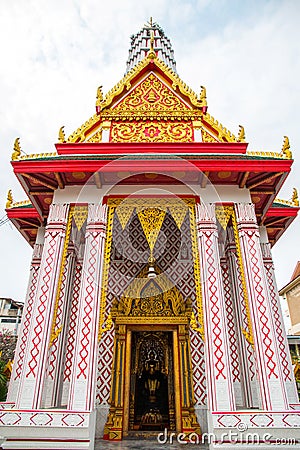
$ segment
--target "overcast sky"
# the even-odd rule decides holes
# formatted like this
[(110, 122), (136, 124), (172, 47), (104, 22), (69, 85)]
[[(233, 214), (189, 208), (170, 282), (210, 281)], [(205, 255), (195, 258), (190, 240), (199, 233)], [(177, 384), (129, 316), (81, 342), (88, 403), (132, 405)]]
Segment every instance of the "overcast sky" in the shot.
[[(15, 201), (24, 200), (25, 196), (12, 171), (10, 159), (15, 138), (20, 136), (22, 149), (27, 153), (53, 152), (59, 129), (64, 124), (67, 136), (94, 113), (96, 90), (101, 83), (105, 93), (123, 77), (130, 43), (130, 35), (136, 33), (151, 16), (161, 25), (173, 45), (179, 76), (198, 93), (201, 85), (206, 85), (209, 113), (235, 134), (240, 123), (244, 125), (250, 150), (281, 151), (283, 135), (288, 135), (295, 160), (292, 171), (279, 196), (290, 200), (293, 186), (300, 188), (300, 134), (299, 130), (300, 80), (300, 1), (276, 0), (265, 1), (245, 0), (151, 0), (110, 1), (78, 0), (1, 0), (0, 22), (1, 63), (0, 154), (1, 172), (0, 195), (1, 218), (5, 213), (7, 190), (12, 187)], [(0, 296), (24, 300), (31, 256), (31, 248), (11, 224), (0, 227), (0, 275), (1, 279)], [(300, 255), (300, 218), (290, 227), (275, 246), (273, 252), (279, 288), (287, 283)]]

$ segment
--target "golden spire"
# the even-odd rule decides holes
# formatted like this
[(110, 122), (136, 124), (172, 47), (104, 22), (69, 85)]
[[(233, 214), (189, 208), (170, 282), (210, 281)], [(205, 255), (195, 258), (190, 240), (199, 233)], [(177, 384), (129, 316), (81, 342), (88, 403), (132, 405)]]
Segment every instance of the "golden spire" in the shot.
[(154, 18), (150, 17), (149, 23), (152, 28), (153, 25), (153, 19)]
[(18, 160), (21, 154), (20, 139), (21, 138), (16, 138), (14, 144), (14, 150), (11, 157), (12, 161)]
[(199, 97), (199, 101), (201, 104), (201, 106), (207, 106), (207, 105), (206, 88), (203, 86), (199, 86), (201, 87), (201, 91)]
[(152, 59), (156, 58), (156, 54), (154, 50), (154, 33), (155, 32), (151, 31), (150, 44), (150, 50), (148, 52), (147, 57), (150, 59)]
[(288, 159), (292, 159), (292, 152), (290, 150), (289, 138), (286, 136), (284, 136), (284, 139), (282, 148), (281, 155), (286, 157)]
[(58, 142), (61, 143), (65, 143), (66, 141), (64, 130), (64, 126), (63, 126), (59, 129), (58, 138)]
[(6, 209), (11, 208), (11, 205), (12, 207), (13, 201), (12, 190), (10, 189), (7, 194), (7, 196)]
[(241, 125), (239, 125), (239, 129), (238, 140), (237, 138), (238, 142), (245, 142), (245, 131), (243, 126)]
[(293, 205), (299, 207), (299, 203), (298, 192), (296, 188), (293, 188), (292, 201)]
[(100, 105), (103, 101), (103, 93), (102, 88), (103, 86), (102, 85), (97, 88), (96, 101), (96, 106), (100, 106)]

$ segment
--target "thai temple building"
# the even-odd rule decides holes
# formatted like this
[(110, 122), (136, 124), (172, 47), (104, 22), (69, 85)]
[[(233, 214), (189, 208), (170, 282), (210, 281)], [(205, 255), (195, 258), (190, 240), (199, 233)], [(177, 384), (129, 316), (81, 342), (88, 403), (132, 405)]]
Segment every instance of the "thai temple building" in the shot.
[[(248, 151), (244, 128), (238, 125), (236, 135), (228, 130), (208, 112), (206, 89), (202, 86), (197, 95), (178, 76), (171, 43), (160, 26), (151, 20), (131, 40), (125, 76), (106, 94), (98, 87), (95, 113), (67, 137), (61, 126), (54, 153), (22, 155), (20, 140), (16, 139), (12, 156), (12, 167), (29, 200), (16, 203), (8, 191), (7, 216), (33, 248), (28, 287), (7, 401), (1, 404), (0, 429), (4, 449), (94, 449), (94, 439), (117, 441), (130, 438), (146, 439), (163, 433), (195, 442), (207, 433), (211, 435), (209, 448), (252, 448), (246, 437), (256, 435), (262, 450), (278, 439), (300, 439), (300, 408), (274, 274), (271, 249), (297, 215), (300, 206), (296, 189), (289, 201), (278, 200), (276, 196), (290, 172), (293, 162), (288, 138), (284, 137), (277, 153)], [(300, 448), (300, 444), (285, 444), (279, 448)]]

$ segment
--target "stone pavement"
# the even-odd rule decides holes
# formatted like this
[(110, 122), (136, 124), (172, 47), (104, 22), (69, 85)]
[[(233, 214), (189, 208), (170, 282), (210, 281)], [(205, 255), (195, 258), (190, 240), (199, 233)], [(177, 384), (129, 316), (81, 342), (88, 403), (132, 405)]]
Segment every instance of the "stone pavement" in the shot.
[(155, 439), (147, 440), (135, 440), (129, 439), (118, 442), (116, 442), (101, 440), (96, 440), (94, 450), (146, 450), (150, 449), (157, 450), (182, 450), (186, 449), (193, 450), (191, 449), (204, 450), (208, 450), (208, 445), (188, 444), (181, 444), (176, 441), (171, 444), (169, 442), (164, 444), (159, 442)]

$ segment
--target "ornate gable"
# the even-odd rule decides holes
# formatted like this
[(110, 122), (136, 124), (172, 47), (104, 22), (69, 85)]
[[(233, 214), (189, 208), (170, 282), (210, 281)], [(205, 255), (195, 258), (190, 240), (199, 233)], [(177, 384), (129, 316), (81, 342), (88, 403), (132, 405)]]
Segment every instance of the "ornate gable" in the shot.
[(189, 106), (168, 86), (154, 73), (150, 72), (143, 80), (136, 84), (136, 86), (120, 101), (116, 105), (111, 108), (117, 111), (130, 111), (134, 112), (141, 111), (170, 111), (168, 110), (176, 111), (191, 110), (191, 106)]
[(78, 129), (68, 137), (67, 142), (128, 142), (192, 142), (196, 141), (211, 142), (236, 142), (240, 140), (236, 137), (211, 116), (207, 114), (206, 91), (203, 87), (199, 97), (162, 61), (151, 53), (126, 74), (122, 80), (103, 97), (101, 88), (98, 89), (96, 107), (97, 113), (93, 116)]

